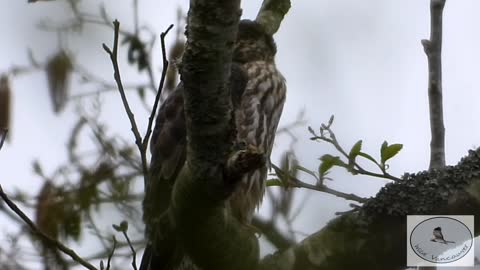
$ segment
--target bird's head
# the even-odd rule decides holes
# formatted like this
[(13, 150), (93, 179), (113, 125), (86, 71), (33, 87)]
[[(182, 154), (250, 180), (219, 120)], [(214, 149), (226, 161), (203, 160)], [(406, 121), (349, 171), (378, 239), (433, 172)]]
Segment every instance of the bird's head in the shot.
[(244, 63), (254, 61), (259, 61), (263, 60), (268, 61), (273, 59), (276, 53), (276, 46), (272, 36), (266, 33), (262, 26), (257, 22), (249, 20), (241, 20), (239, 24), (237, 38), (234, 50), (233, 61), (240, 63)]

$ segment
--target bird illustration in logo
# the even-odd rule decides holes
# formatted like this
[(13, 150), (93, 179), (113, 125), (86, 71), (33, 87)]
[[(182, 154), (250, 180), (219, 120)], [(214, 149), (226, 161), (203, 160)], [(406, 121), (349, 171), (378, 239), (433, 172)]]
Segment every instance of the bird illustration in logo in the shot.
[(433, 229), (433, 238), (431, 240), (432, 242), (443, 243), (443, 244), (456, 243), (453, 241), (448, 241), (444, 239), (444, 236), (443, 236), (441, 227), (437, 227)]

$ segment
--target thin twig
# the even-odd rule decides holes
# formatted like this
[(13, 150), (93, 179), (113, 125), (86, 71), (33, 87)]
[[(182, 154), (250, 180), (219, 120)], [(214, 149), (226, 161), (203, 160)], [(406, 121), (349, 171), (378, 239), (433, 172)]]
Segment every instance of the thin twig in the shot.
[(134, 270), (137, 270), (136, 263), (136, 252), (131, 242), (126, 230), (123, 230), (122, 232), (129, 246), (132, 253), (132, 266)]
[(26, 214), (21, 211), (13, 201), (11, 201), (5, 193), (0, 184), (0, 196), (10, 208), (13, 211), (28, 225), (33, 234), (37, 235), (49, 244), (56, 247), (61, 251), (86, 268), (90, 270), (98, 270), (97, 268), (88, 262), (83, 259), (78, 255), (71, 249), (64, 245), (60, 242), (43, 233)]
[(364, 203), (369, 199), (361, 197), (351, 193), (350, 194), (341, 192), (327, 187), (325, 185), (319, 186), (310, 184), (300, 181), (297, 179), (292, 179), (296, 181), (292, 181), (293, 187), (301, 188), (305, 188), (322, 192), (330, 194), (348, 200), (356, 201), (360, 203)]
[[(69, 96), (69, 100), (73, 100), (87, 98), (93, 96), (97, 96), (104, 93), (114, 91), (118, 91), (118, 90), (117, 86), (113, 86), (112, 88), (108, 87), (102, 88), (98, 90), (91, 91), (73, 95), (70, 98)], [(133, 86), (135, 85), (129, 86), (124, 86), (125, 89), (134, 90), (136, 90), (140, 88), (146, 88), (150, 86), (148, 85), (144, 84), (146, 85), (141, 85)]]
[(97, 238), (105, 250), (106, 249), (109, 247), (106, 237), (102, 236), (101, 231), (98, 227), (95, 221), (92, 217), (90, 212), (86, 212), (86, 219), (88, 220), (90, 229), (92, 230), (91, 234), (97, 237)]
[[(370, 176), (379, 178), (388, 179), (396, 182), (401, 181), (401, 179), (390, 174), (385, 171), (387, 170), (376, 161), (372, 161), (382, 172), (382, 174), (376, 173), (366, 170), (355, 161), (353, 162), (353, 168), (349, 168), (349, 171), (354, 174), (358, 174)], [(322, 124), (322, 129), (329, 133), (328, 134), (329, 138), (322, 133), (320, 136), (317, 135), (314, 137), (312, 139), (325, 141), (333, 145), (337, 151), (341, 153), (348, 161), (349, 155), (343, 148), (338, 141), (334, 133), (330, 127), (330, 123), (329, 125)]]
[(133, 0), (133, 14), (134, 26), (134, 30), (135, 36), (138, 36), (139, 32), (139, 28), (138, 7), (138, 0)]
[(349, 205), (353, 208), (352, 209), (344, 211), (339, 211), (335, 212), (335, 215), (339, 216), (341, 215), (345, 215), (359, 211), (360, 210), (356, 207), (352, 207), (352, 204)]
[(7, 217), (13, 221), (14, 221), (20, 225), (23, 225), (23, 220), (14, 213), (6, 209), (3, 203), (0, 203), (0, 212), (1, 212), (7, 216)]
[(0, 150), (1, 150), (3, 146), (6, 139), (8, 133), (8, 129), (4, 128), (1, 132), (0, 137)]
[(110, 254), (109, 254), (107, 262), (107, 266), (106, 270), (109, 270), (111, 265), (111, 260), (114, 254), (116, 248), (117, 242), (115, 237), (113, 237), (113, 246)]
[[(131, 253), (130, 248), (128, 243), (124, 242), (118, 242), (117, 240), (115, 250), (115, 257), (118, 258), (120, 257), (129, 258), (131, 257)], [(102, 250), (93, 254), (88, 255), (83, 257), (85, 260), (90, 261), (95, 260), (102, 259), (109, 256), (111, 254), (111, 250), (109, 249), (107, 250)], [(137, 250), (141, 249), (145, 247), (145, 240), (141, 239), (143, 240), (136, 240), (132, 241), (132, 245), (137, 248)], [(78, 263), (74, 261), (69, 261), (68, 264), (72, 266), (77, 265), (78, 265)], [(124, 249), (125, 248), (129, 248), (128, 252), (119, 253), (120, 249)]]
[[(285, 184), (289, 187), (304, 188), (308, 189), (322, 192), (334, 195), (335, 196), (346, 199), (347, 200), (351, 200), (356, 201), (360, 203), (365, 203), (368, 199), (361, 197), (358, 196), (354, 194), (349, 194), (345, 193), (329, 188), (324, 185), (314, 185), (306, 183), (291, 175), (287, 175), (289, 176), (285, 178), (287, 178), (290, 180)], [(288, 172), (285, 172), (280, 168), (274, 164), (270, 165), (276, 170), (274, 171), (279, 172), (283, 174), (288, 174)]]
[(422, 44), (428, 59), (429, 81), (428, 92), (431, 135), (430, 152), (430, 168), (440, 168), (445, 166), (445, 129), (443, 119), (442, 74), (441, 54), (442, 46), (442, 21), (443, 11), (446, 0), (431, 0), (430, 4), (431, 20), (431, 27), (430, 40), (422, 40)]
[(364, 175), (370, 176), (378, 178), (388, 179), (396, 182), (401, 181), (401, 179), (390, 174), (385, 172), (383, 174), (375, 173), (368, 171), (362, 168), (355, 162), (355, 164), (354, 165), (358, 168), (352, 170), (354, 173)]
[(168, 68), (169, 63), (167, 59), (166, 53), (165, 42), (165, 38), (169, 31), (173, 28), (173, 24), (171, 24), (166, 30), (165, 32), (161, 33), (160, 37), (161, 39), (161, 45), (163, 64), (161, 79), (158, 88), (154, 103), (153, 108), (150, 115), (146, 134), (143, 141), (143, 147), (146, 149), (149, 141), (152, 130), (152, 127), (155, 116), (162, 91)]
[(113, 51), (103, 43), (104, 50), (109, 54), (114, 68), (114, 77), (124, 105), (126, 112), (131, 124), (133, 133), (135, 138), (135, 142), (140, 152), (142, 164), (142, 169), (145, 181), (147, 183), (148, 173), (148, 167), (146, 155), (148, 143), (152, 129), (153, 121), (158, 104), (165, 79), (168, 62), (166, 56), (165, 43), (164, 39), (167, 34), (174, 25), (169, 26), (166, 31), (161, 34), (162, 52), (164, 66), (153, 108), (150, 116), (146, 134), (143, 140), (140, 134), (133, 114), (128, 103), (122, 81), (121, 80), (117, 57), (118, 59), (118, 49), (119, 23), (116, 19), (113, 23), (114, 25), (114, 36)]
[(109, 55), (111, 59), (114, 70), (114, 78), (117, 84), (118, 89), (126, 112), (131, 124), (131, 129), (134, 135), (135, 139), (135, 143), (140, 151), (142, 164), (142, 170), (144, 177), (148, 177), (148, 168), (146, 156), (146, 149), (142, 143), (142, 139), (137, 126), (134, 115), (130, 108), (121, 79), (119, 67), (117, 59), (118, 55), (118, 48), (119, 26), (120, 24), (118, 20), (113, 21), (114, 29), (114, 34), (113, 51), (107, 46), (103, 43), (103, 48)]

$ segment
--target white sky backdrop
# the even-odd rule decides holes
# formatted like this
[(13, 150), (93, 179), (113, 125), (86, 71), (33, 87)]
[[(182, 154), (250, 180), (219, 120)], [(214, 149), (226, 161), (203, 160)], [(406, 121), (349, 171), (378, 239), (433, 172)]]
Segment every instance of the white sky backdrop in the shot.
[[(348, 148), (359, 139), (363, 139), (365, 152), (378, 156), (378, 149), (383, 141), (404, 144), (404, 150), (390, 162), (391, 173), (398, 176), (405, 172), (415, 172), (428, 167), (430, 137), (427, 101), (427, 60), (419, 40), (430, 37), (429, 1), (410, 0), (398, 1), (373, 0), (365, 1), (347, 0), (341, 1), (324, 0), (320, 1), (295, 1), (276, 38), (278, 49), (277, 64), (286, 78), (289, 92), (282, 123), (292, 123), (300, 110), (305, 109), (308, 125), (317, 128), (333, 114), (336, 120), (333, 127), (341, 144)], [(0, 182), (7, 192), (22, 188), (35, 195), (42, 182), (33, 174), (31, 164), (33, 159), (40, 160), (47, 174), (66, 160), (65, 143), (76, 116), (74, 105), (58, 117), (52, 113), (44, 73), (38, 72), (12, 79), (14, 102), (12, 140), (0, 153)], [(471, 148), (480, 144), (480, 128), (477, 123), (480, 114), (478, 85), (480, 58), (479, 18), (480, 0), (464, 0), (460, 1), (447, 1), (444, 14), (443, 77), (447, 164), (454, 164)], [(32, 4), (17, 0), (0, 3), (0, 31), (2, 38), (0, 45), (0, 72), (6, 71), (13, 65), (28, 65), (27, 48), (31, 48), (38, 59), (43, 60), (58, 49), (56, 34), (38, 31), (36, 25), (38, 20), (46, 18), (60, 22), (71, 15), (63, 1)], [(102, 41), (111, 46), (113, 31), (104, 27), (89, 26), (84, 28), (81, 36), (71, 35), (68, 43), (76, 57), (76, 62), (113, 82), (111, 62), (101, 47)], [(338, 211), (348, 210), (348, 202), (323, 193), (302, 191), (297, 193), (298, 202), (305, 193), (312, 193), (302, 213), (294, 222), (295, 230), (307, 234), (318, 230)], [(140, 18), (159, 33), (175, 21), (176, 8), (179, 3), (186, 10), (188, 1), (165, 1), (141, 0)], [(372, 196), (386, 181), (359, 176), (353, 177), (339, 169), (330, 175), (336, 179), (327, 185), (348, 193), (352, 192), (365, 197)], [(296, 128), (300, 140), (296, 145), (297, 154), (303, 166), (315, 170), (319, 164), (317, 158), (326, 153), (336, 154), (329, 145), (311, 142), (306, 128)], [(117, 93), (104, 95), (103, 119), (109, 121), (111, 130), (131, 139), (130, 128)], [(116, 1), (115, 5), (107, 4), (107, 10), (111, 16), (121, 21), (121, 27), (132, 28), (131, 1)], [(147, 79), (139, 76), (124, 61), (121, 67), (124, 82), (136, 82)], [(261, 1), (243, 1), (244, 17), (254, 19)], [(147, 116), (143, 108), (137, 105), (135, 109), (140, 126), (145, 130)], [(278, 155), (287, 147), (288, 139), (278, 138), (274, 154)], [(70, 94), (77, 94), (96, 89), (80, 87), (74, 78)], [(82, 7), (94, 13), (98, 12), (97, 1), (84, 1)], [(0, 214), (0, 231), (13, 230)], [(160, 48), (157, 52), (157, 80), (160, 75)], [(138, 104), (136, 94), (131, 94), (131, 101)], [(80, 251), (88, 254), (88, 247), (82, 246)], [(175, 35), (171, 34), (167, 39), (173, 41)], [(262, 210), (268, 212), (268, 204)]]

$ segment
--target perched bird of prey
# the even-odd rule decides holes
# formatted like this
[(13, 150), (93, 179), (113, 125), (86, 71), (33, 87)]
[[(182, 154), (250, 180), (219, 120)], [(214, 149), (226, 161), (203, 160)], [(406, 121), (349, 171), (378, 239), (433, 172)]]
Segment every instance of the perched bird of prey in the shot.
[(431, 241), (446, 244), (450, 243), (454, 243), (456, 242), (450, 241), (446, 241), (443, 236), (442, 232), (441, 227), (435, 227), (433, 231), (433, 239), (432, 237)]
[[(286, 97), (286, 88), (285, 79), (277, 69), (275, 63), (276, 46), (272, 36), (266, 33), (261, 25), (256, 22), (248, 20), (242, 20), (239, 24), (237, 38), (234, 48), (230, 84), (233, 111), (237, 133), (237, 142), (252, 146), (264, 153), (268, 161), (272, 148), (276, 131)], [(171, 93), (159, 109), (151, 142), (152, 161), (150, 167), (150, 181), (145, 185), (144, 214), (144, 219), (146, 226), (146, 235), (148, 239), (160, 239), (161, 246), (154, 246), (149, 242), (145, 252), (140, 269), (149, 270), (196, 269), (185, 266), (185, 258), (172, 236), (162, 234), (160, 222), (162, 214), (168, 209), (175, 180), (186, 159), (186, 131), (183, 101), (183, 88), (182, 83)], [(268, 163), (261, 168), (245, 174), (236, 189), (226, 203), (232, 214), (242, 224), (250, 224), (254, 212), (261, 202), (264, 194)]]

